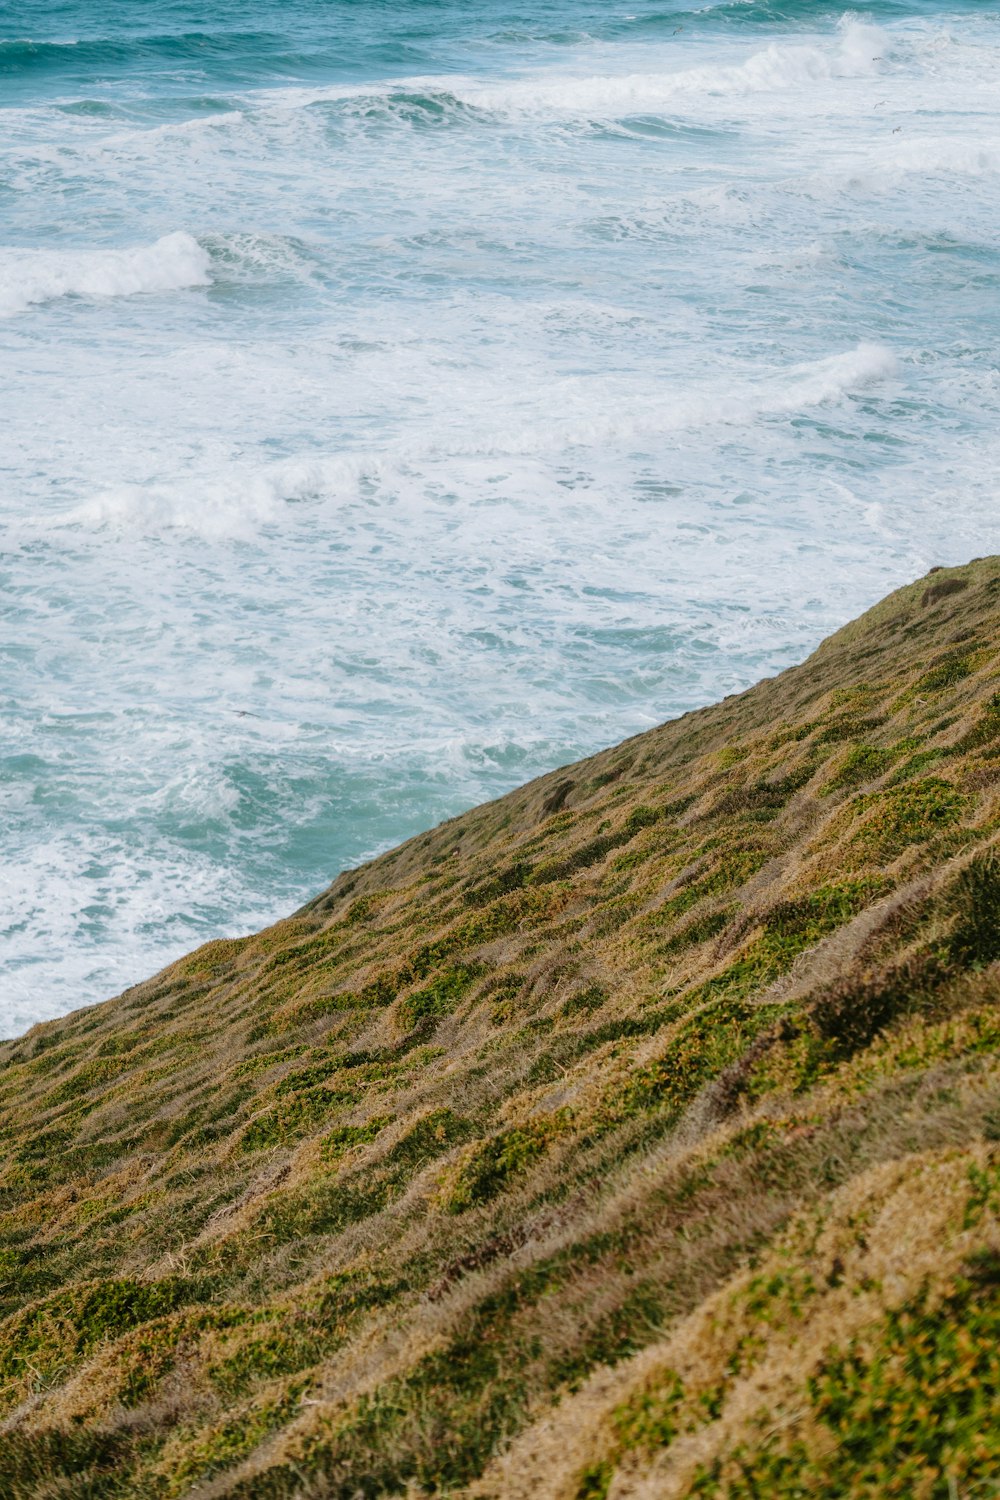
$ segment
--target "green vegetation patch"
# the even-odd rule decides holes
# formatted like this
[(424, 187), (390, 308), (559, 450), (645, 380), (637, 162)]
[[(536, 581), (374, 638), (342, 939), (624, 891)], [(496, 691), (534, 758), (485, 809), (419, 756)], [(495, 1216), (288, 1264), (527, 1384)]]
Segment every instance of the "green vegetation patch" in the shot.
[(417, 1120), (392, 1147), (385, 1158), (387, 1167), (405, 1169), (405, 1175), (449, 1149), (454, 1145), (467, 1139), (472, 1129), (470, 1122), (446, 1107), (431, 1111)]
[(519, 860), (496, 873), (469, 885), (462, 896), (468, 906), (486, 906), (498, 898), (520, 889), (526, 884), (533, 871), (533, 866), (529, 861)]
[(632, 809), (620, 827), (600, 834), (561, 858), (547, 860), (537, 866), (532, 875), (533, 884), (543, 884), (566, 880), (578, 871), (589, 867), (603, 860), (613, 851), (629, 843), (641, 832), (659, 822), (664, 815), (664, 810), (641, 805)]
[(861, 738), (882, 726), (885, 721), (881, 718), (865, 717), (849, 713), (834, 716), (826, 722), (817, 738), (817, 744), (834, 744)]
[(661, 1057), (637, 1070), (623, 1090), (600, 1107), (595, 1118), (598, 1134), (635, 1114), (651, 1110), (664, 1111), (669, 1119), (675, 1119), (706, 1084), (742, 1054), (761, 1030), (773, 1020), (777, 1007), (750, 1004), (741, 998), (724, 998), (704, 1007), (686, 1024)]
[(910, 756), (897, 769), (888, 780), (889, 787), (894, 787), (905, 781), (922, 776), (933, 767), (938, 765), (952, 754), (952, 750), (942, 747), (918, 751)]
[(390, 1116), (376, 1116), (361, 1126), (346, 1125), (335, 1127), (324, 1136), (321, 1147), (321, 1156), (324, 1161), (332, 1163), (338, 1161), (351, 1150), (358, 1146), (371, 1143), (389, 1122)]
[(707, 912), (690, 920), (659, 947), (659, 952), (665, 955), (680, 952), (687, 948), (707, 941), (719, 935), (736, 915), (738, 908), (734, 906), (728, 906), (717, 910)]
[(685, 913), (704, 898), (722, 895), (743, 885), (775, 854), (775, 847), (763, 831), (761, 837), (753, 836), (732, 841), (721, 848), (717, 839), (704, 846), (704, 864), (695, 865), (687, 878), (679, 878), (679, 889), (637, 926), (655, 932), (661, 930), (664, 924)]
[(506, 1189), (512, 1180), (526, 1171), (544, 1154), (552, 1142), (566, 1128), (567, 1120), (563, 1113), (535, 1119), (522, 1126), (513, 1127), (493, 1135), (473, 1149), (457, 1171), (443, 1198), (443, 1205), (450, 1213), (460, 1213), (474, 1206), (488, 1201)]
[(399, 1009), (399, 1019), (407, 1029), (414, 1027), (422, 1020), (442, 1017), (452, 1012), (486, 970), (483, 964), (466, 964), (447, 969), (433, 980), (430, 984), (407, 996), (401, 1003)]
[(730, 788), (712, 805), (704, 816), (713, 818), (738, 815), (748, 822), (770, 822), (786, 804), (793, 794), (801, 789), (810, 780), (817, 767), (811, 761), (782, 777), (771, 780), (764, 779)]
[(827, 781), (822, 789), (825, 794), (844, 788), (853, 788), (878, 778), (888, 769), (894, 758), (892, 751), (871, 745), (858, 745), (852, 747), (839, 763), (831, 778)]
[(73, 1476), (73, 1489), (64, 1488), (62, 1493), (96, 1500), (123, 1494), (130, 1466), (136, 1454), (137, 1440), (132, 1432), (90, 1428), (73, 1430), (58, 1427), (36, 1432), (15, 1431), (4, 1436), (2, 1481), (5, 1500), (39, 1495), (39, 1486), (54, 1476)]
[(117, 1078), (136, 1065), (129, 1057), (112, 1056), (95, 1058), (82, 1064), (66, 1079), (47, 1094), (41, 1102), (43, 1108), (49, 1108), (78, 1099), (92, 1090)]
[(172, 1313), (180, 1307), (210, 1295), (210, 1284), (177, 1278), (156, 1281), (144, 1282), (128, 1279), (110, 1279), (68, 1290), (19, 1311), (0, 1325), (0, 1381), (16, 1380), (26, 1373), (42, 1374), (59, 1367), (65, 1358), (82, 1355), (103, 1339), (117, 1337), (137, 1326)]
[(249, 1122), (240, 1139), (240, 1149), (246, 1153), (276, 1146), (292, 1144), (318, 1127), (335, 1108), (358, 1104), (360, 1096), (355, 1088), (334, 1089), (318, 1085), (284, 1094), (276, 1103)]
[(1000, 959), (1000, 858), (993, 850), (972, 859), (959, 876), (952, 892), (956, 910), (956, 921), (948, 942), (949, 959), (960, 967), (978, 969)]
[(795, 958), (855, 916), (889, 888), (888, 882), (878, 877), (824, 885), (802, 896), (778, 902), (767, 911), (762, 920), (763, 934), (756, 948), (765, 972), (774, 975), (785, 972)]
[(803, 1500), (837, 1500), (856, 1494), (947, 1500), (957, 1494), (987, 1494), (1000, 1469), (1000, 1252), (990, 1248), (971, 1261), (938, 1300), (926, 1288), (840, 1352), (831, 1352), (806, 1384), (807, 1408), (816, 1436), (801, 1436), (801, 1423), (776, 1430), (772, 1413), (762, 1414), (761, 1425), (771, 1434), (737, 1449), (700, 1472), (691, 1494), (738, 1500)]
[(988, 702), (982, 715), (972, 727), (957, 743), (953, 748), (953, 753), (962, 754), (992, 746), (1000, 736), (1000, 694), (994, 693)]
[(974, 667), (974, 659), (966, 654), (949, 655), (938, 662), (916, 680), (912, 690), (917, 693), (936, 692), (955, 685), (972, 674)]
[(182, 1456), (171, 1455), (170, 1472), (153, 1493), (165, 1496), (181, 1495), (190, 1489), (196, 1481), (205, 1480), (247, 1456), (272, 1432), (285, 1425), (294, 1416), (305, 1384), (292, 1384), (281, 1398), (250, 1406), (207, 1430), (192, 1431), (185, 1442)]
[(602, 985), (594, 983), (576, 992), (567, 999), (561, 1007), (561, 1014), (568, 1018), (582, 1014), (588, 1014), (599, 1009), (606, 1003), (608, 996), (606, 989)]
[(324, 1355), (332, 1352), (332, 1340), (322, 1337), (317, 1329), (272, 1330), (243, 1340), (228, 1354), (210, 1364), (206, 1372), (212, 1384), (224, 1397), (234, 1398), (245, 1394), (257, 1383), (299, 1373), (312, 1365)]
[(939, 777), (924, 777), (878, 793), (856, 797), (851, 805), (852, 809), (863, 816), (863, 822), (851, 840), (852, 845), (875, 862), (886, 863), (897, 857), (910, 845), (923, 842), (957, 823), (969, 806), (968, 798), (962, 795), (952, 782)]

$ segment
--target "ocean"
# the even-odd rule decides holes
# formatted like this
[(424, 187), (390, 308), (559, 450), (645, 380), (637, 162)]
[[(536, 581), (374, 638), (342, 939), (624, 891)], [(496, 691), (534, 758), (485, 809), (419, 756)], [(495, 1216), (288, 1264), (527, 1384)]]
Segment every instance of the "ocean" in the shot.
[(525, 779), (777, 672), (878, 597), (929, 568), (996, 550), (1000, 459), (1000, 11), (987, 3), (880, 0), (855, 13), (817, 0), (521, 0), (212, 0), (15, 0), (0, 9), (0, 1036), (120, 991), (208, 938), (245, 932), (288, 913), (346, 867)]

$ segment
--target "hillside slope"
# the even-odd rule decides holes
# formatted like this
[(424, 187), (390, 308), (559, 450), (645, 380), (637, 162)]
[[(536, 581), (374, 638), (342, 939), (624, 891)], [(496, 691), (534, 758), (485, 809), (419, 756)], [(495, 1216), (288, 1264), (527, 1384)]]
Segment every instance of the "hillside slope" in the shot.
[(0, 1046), (0, 1497), (344, 1497), (433, 1493), (596, 1500), (604, 1496), (987, 1496), (1000, 1469), (1000, 861), (1000, 558), (930, 574), (833, 636), (805, 664), (472, 811), (337, 880), (323, 896), (259, 936), (209, 944), (146, 984)]

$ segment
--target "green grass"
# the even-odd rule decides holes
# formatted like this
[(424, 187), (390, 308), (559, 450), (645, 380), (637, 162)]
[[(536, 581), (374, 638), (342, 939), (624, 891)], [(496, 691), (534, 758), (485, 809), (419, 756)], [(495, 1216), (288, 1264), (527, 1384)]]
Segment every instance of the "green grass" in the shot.
[[(776, 1500), (840, 1500), (844, 1495), (867, 1494), (949, 1500), (956, 1494), (987, 1494), (1000, 1471), (1000, 1294), (1000, 1256), (991, 1249), (974, 1259), (941, 1300), (932, 1298), (925, 1289), (842, 1350), (831, 1350), (804, 1388), (805, 1403), (817, 1431), (825, 1435), (822, 1444), (797, 1437), (795, 1426), (738, 1449), (702, 1470), (692, 1489), (694, 1495), (725, 1496), (727, 1500), (758, 1500), (763, 1494)], [(761, 1427), (771, 1426), (762, 1412)]]

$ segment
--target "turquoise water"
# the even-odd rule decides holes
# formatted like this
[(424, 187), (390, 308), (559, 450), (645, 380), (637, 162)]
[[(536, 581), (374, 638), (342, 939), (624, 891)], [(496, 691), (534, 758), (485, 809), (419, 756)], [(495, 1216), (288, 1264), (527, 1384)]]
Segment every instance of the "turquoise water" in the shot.
[(781, 669), (849, 616), (929, 566), (997, 549), (1000, 115), (1000, 19), (994, 6), (883, 1), (856, 13), (805, 0), (503, 5), (465, 0), (252, 4), (47, 3), (0, 4), (0, 828), (0, 1034), (115, 992), (210, 936), (249, 930), (292, 909), (345, 866), (521, 780)]

